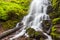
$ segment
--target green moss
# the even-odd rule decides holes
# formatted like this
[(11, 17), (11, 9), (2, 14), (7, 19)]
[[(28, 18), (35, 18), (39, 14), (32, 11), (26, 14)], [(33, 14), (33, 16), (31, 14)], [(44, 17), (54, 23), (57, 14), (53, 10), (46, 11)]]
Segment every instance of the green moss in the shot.
[(11, 29), (15, 27), (18, 21), (16, 20), (9, 20), (5, 22), (2, 22), (2, 28), (5, 30)]
[(41, 35), (41, 32), (36, 31), (32, 28), (28, 28), (26, 32), (27, 32), (30, 37), (37, 37)]
[(35, 33), (35, 37), (42, 35), (41, 34), (41, 33), (36, 31)]
[(9, 16), (7, 12), (9, 12), (11, 10), (15, 10), (19, 9), (20, 11), (21, 7), (22, 6), (17, 5), (19, 4), (8, 2), (0, 1), (0, 19), (5, 20), (6, 20), (10, 17)]
[(26, 29), (26, 31), (30, 37), (33, 37), (35, 34), (35, 30), (33, 28), (30, 28)]

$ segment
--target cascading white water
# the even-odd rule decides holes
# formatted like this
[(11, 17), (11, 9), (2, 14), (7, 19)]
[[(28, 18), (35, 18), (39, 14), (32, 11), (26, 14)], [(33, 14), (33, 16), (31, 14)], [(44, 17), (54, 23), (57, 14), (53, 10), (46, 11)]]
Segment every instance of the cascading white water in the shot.
[[(26, 30), (23, 28), (30, 27), (34, 29), (36, 30), (34, 31), (44, 31), (42, 29), (42, 25), (41, 24), (43, 20), (50, 20), (49, 15), (47, 13), (47, 8), (50, 4), (51, 6), (50, 0), (33, 0), (30, 6), (29, 14), (23, 18), (22, 22), (24, 26), (21, 30), (22, 30), (21, 33), (12, 38), (12, 39), (15, 38), (16, 38), (23, 35), (24, 34)], [(48, 39), (45, 40), (52, 40), (50, 36), (47, 34), (43, 32), (47, 37), (48, 35)]]
[(41, 24), (43, 20), (50, 20), (49, 15), (47, 15), (47, 8), (50, 4), (49, 5), (50, 1), (48, 0), (33, 0), (30, 7), (29, 14), (28, 15), (24, 17), (22, 21), (24, 25), (29, 27), (29, 26), (33, 28), (37, 31), (38, 29), (42, 29), (42, 28)]

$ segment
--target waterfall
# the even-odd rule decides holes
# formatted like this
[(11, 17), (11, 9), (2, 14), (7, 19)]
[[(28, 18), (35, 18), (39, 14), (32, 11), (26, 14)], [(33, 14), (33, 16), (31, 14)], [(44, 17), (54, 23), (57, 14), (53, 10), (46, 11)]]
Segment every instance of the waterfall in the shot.
[(41, 24), (43, 20), (50, 20), (49, 15), (47, 13), (47, 7), (50, 5), (50, 1), (48, 0), (33, 0), (30, 6), (29, 14), (28, 15), (24, 17), (22, 21), (25, 26), (29, 27), (30, 25), (30, 27), (35, 29), (37, 32), (39, 29), (43, 29), (42, 28)]
[[(24, 16), (24, 17), (22, 21), (22, 22), (24, 26), (21, 30), (22, 30), (20, 34), (15, 36), (15, 37), (12, 38), (16, 38), (24, 34), (26, 30), (25, 29), (26, 27), (30, 27), (34, 29), (36, 30), (34, 31), (43, 31), (42, 28), (42, 24), (41, 24), (43, 20), (50, 20), (50, 18), (48, 14), (47, 13), (47, 8), (50, 4), (51, 6), (50, 0), (32, 0), (32, 3), (31, 3), (28, 15)], [(43, 32), (43, 33), (49, 38), (45, 40), (52, 40), (50, 36), (47, 34)]]

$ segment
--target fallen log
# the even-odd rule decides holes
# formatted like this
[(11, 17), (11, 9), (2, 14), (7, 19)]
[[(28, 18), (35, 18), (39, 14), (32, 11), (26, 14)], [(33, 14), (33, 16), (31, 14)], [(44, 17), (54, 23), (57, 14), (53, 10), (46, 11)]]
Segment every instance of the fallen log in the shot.
[(22, 26), (23, 28), (23, 24), (21, 23), (19, 23), (19, 26), (9, 30), (4, 32), (0, 34), (0, 39), (1, 39), (15, 32), (21, 28)]

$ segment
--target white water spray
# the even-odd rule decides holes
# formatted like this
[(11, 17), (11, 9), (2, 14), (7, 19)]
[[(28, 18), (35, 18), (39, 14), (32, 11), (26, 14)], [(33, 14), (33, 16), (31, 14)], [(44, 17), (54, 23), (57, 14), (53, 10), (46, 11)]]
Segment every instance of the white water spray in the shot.
[(43, 32), (42, 25), (43, 24), (41, 24), (43, 20), (50, 20), (49, 15), (47, 13), (47, 8), (50, 4), (51, 6), (50, 0), (33, 0), (30, 6), (29, 14), (23, 18), (22, 22), (24, 26), (21, 30), (23, 30), (18, 34), (16, 35), (12, 38), (10, 40), (17, 38), (24, 35), (25, 34), (26, 34), (25, 36), (29, 37), (27, 34), (27, 33), (25, 33), (26, 31), (25, 27), (26, 28), (29, 28), (30, 27), (34, 29), (36, 30), (34, 31), (42, 31), (44, 35), (46, 35), (48, 38), (44, 40), (52, 40), (52, 39), (48, 34)]

